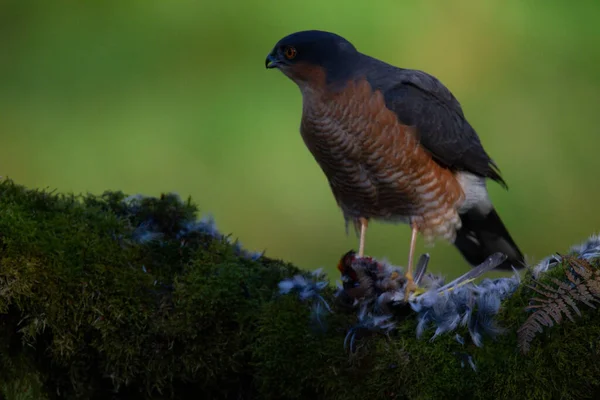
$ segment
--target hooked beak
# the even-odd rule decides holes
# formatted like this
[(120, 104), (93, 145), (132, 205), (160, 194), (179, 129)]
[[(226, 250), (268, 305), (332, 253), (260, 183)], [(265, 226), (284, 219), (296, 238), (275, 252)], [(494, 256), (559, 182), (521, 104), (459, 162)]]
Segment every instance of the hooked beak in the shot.
[(265, 67), (268, 69), (277, 68), (281, 63), (273, 53), (272, 53), (268, 55), (265, 62)]

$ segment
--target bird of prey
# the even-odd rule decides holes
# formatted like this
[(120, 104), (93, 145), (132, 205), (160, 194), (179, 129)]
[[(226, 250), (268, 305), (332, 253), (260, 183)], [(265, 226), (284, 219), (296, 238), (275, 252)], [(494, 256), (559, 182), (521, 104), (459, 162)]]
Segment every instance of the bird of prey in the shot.
[(356, 231), (360, 231), (359, 258), (364, 255), (366, 230), (370, 219), (409, 224), (412, 230), (407, 271), (406, 299), (416, 288), (412, 274), (415, 245), (419, 231), (429, 243), (438, 238), (443, 238), (454, 244), (471, 266), (477, 266), (492, 254), (499, 252), (508, 256), (498, 269), (520, 268), (525, 266), (524, 257), (505, 227), (488, 196), (486, 179), (492, 179), (507, 188), (497, 166), (483, 148), (477, 133), (467, 120), (457, 99), (439, 80), (423, 71), (399, 68), (359, 52), (354, 45), (339, 35), (330, 32), (312, 30), (293, 33), (279, 40), (266, 58), (266, 68), (277, 68), (299, 87), (303, 100), (300, 132), (305, 143), (324, 173), (347, 225), (352, 222)]

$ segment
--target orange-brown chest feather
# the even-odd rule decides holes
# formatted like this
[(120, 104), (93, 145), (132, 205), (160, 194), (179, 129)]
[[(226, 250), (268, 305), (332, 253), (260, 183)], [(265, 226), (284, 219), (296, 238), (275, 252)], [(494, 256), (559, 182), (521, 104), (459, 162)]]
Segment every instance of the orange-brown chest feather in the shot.
[(321, 86), (314, 83), (303, 88), (303, 115), (301, 125), (301, 134), (307, 146), (327, 177), (332, 191), (345, 216), (350, 219), (362, 217), (402, 222), (415, 221), (427, 239), (442, 236), (452, 241), (456, 229), (461, 225), (456, 209), (464, 197), (461, 187), (453, 173), (437, 164), (426, 150), (419, 144), (414, 129), (398, 122), (396, 114), (386, 108), (381, 92), (373, 92), (367, 81), (351, 82), (342, 90), (334, 93), (326, 91), (323, 80)]

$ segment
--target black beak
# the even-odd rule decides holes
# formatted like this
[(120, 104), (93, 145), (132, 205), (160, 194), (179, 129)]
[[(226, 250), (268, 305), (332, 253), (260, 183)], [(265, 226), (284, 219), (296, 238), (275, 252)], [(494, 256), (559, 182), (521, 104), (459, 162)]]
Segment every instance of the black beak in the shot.
[(268, 55), (265, 62), (265, 67), (268, 69), (277, 68), (280, 63), (276, 57), (272, 54), (272, 53)]

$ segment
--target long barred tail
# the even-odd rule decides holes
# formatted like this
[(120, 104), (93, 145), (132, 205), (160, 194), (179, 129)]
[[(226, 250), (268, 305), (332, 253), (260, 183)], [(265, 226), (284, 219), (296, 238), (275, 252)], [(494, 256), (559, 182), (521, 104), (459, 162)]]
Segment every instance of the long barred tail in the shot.
[(499, 252), (505, 254), (508, 258), (495, 269), (510, 270), (512, 266), (518, 269), (526, 267), (524, 257), (516, 244), (511, 237), (496, 211), (493, 209), (486, 215), (482, 214), (477, 208), (474, 208), (460, 215), (462, 222), (462, 227), (458, 231), (454, 244), (462, 254), (465, 259), (473, 266), (479, 265), (488, 257), (494, 253)]

